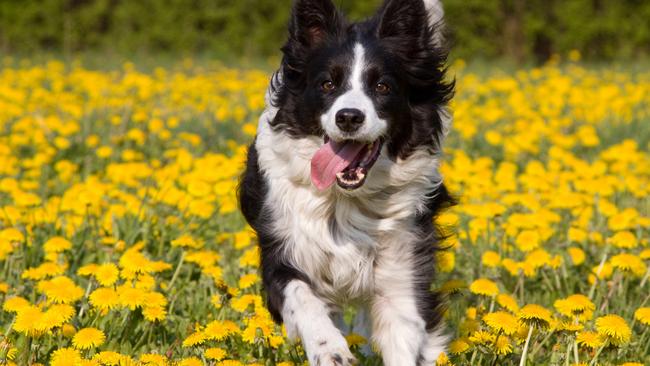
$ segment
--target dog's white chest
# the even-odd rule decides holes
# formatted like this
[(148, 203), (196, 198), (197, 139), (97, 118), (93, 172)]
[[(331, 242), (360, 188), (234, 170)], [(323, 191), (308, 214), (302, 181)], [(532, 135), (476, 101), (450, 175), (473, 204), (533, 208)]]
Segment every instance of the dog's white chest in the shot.
[(337, 301), (355, 299), (369, 293), (373, 287), (373, 267), (379, 239), (374, 236), (369, 224), (373, 220), (360, 212), (359, 207), (346, 199), (318, 195), (308, 188), (296, 186), (287, 181), (273, 181), (270, 188), (269, 202), (273, 202), (272, 212), (277, 226), (274, 231), (284, 239), (283, 254), (289, 257), (291, 263), (308, 276), (318, 292)]

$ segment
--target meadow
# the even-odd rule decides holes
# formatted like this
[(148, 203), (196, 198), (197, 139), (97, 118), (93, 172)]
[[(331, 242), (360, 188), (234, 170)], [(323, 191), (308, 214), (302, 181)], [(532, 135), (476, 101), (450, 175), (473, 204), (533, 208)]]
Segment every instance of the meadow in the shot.
[[(102, 72), (86, 68), (79, 63), (36, 63), (6, 59), (0, 68), (0, 365), (304, 365), (301, 347), (289, 342), (264, 307), (259, 275), (259, 254), (254, 233), (246, 226), (237, 208), (236, 187), (248, 144), (255, 134), (270, 70), (240, 69), (189, 60), (167, 67), (141, 71), (132, 62)], [(437, 365), (650, 365), (650, 72), (619, 67), (587, 67), (575, 52), (565, 62), (553, 61), (542, 67), (518, 70), (485, 67), (479, 70), (456, 60), (450, 71), (457, 79), (453, 127), (449, 134), (442, 166), (445, 181), (459, 203), (436, 220), (451, 235), (438, 255), (439, 275), (435, 287), (447, 298), (450, 305), (445, 316), (452, 343)], [(370, 341), (354, 333), (346, 337), (363, 365), (380, 365), (378, 358), (360, 354), (359, 349)]]

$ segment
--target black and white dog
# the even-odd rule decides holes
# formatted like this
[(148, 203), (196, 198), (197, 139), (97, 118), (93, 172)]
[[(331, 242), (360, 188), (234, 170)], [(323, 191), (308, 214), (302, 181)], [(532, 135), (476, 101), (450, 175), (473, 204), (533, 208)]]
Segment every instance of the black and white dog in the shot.
[(341, 306), (352, 305), (360, 308), (354, 331), (363, 334), (357, 327), (366, 328), (387, 366), (433, 365), (448, 340), (443, 334), (441, 300), (431, 288), (434, 275), (434, 256), (439, 236), (433, 221), (438, 211), (452, 203), (438, 170), (442, 141), (451, 121), (446, 108), (454, 87), (443, 78), (446, 53), (441, 44), (442, 9), (439, 0), (387, 0), (372, 19), (350, 24), (329, 0), (296, 0), (289, 27), (289, 39), (283, 48), (284, 58), (272, 80), (267, 96), (267, 108), (260, 119), (257, 137), (249, 149), (247, 166), (240, 185), (241, 210), (259, 237), (263, 281), (269, 310), (276, 320), (284, 323), (290, 337), (300, 337), (311, 365), (349, 365), (355, 362), (342, 333)]

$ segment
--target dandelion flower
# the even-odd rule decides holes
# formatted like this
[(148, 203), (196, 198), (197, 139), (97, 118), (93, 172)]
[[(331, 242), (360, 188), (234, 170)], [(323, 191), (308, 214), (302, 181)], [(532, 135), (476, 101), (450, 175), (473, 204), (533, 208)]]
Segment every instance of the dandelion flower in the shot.
[(51, 253), (59, 253), (70, 249), (72, 246), (71, 242), (66, 239), (62, 237), (53, 237), (46, 241), (43, 246), (43, 251)]
[(488, 279), (481, 278), (476, 280), (471, 284), (469, 288), (472, 293), (485, 296), (492, 297), (496, 296), (500, 292), (496, 283)]
[(249, 288), (258, 282), (259, 278), (257, 274), (251, 273), (252, 274), (247, 274), (242, 276), (239, 280), (239, 288), (241, 289), (245, 289)]
[(646, 271), (646, 266), (638, 256), (630, 254), (624, 253), (612, 257), (610, 261), (611, 265), (615, 268), (623, 272), (630, 273), (634, 274), (635, 276), (640, 277), (644, 275)]
[(463, 338), (459, 339), (457, 339), (453, 341), (449, 344), (449, 351), (451, 354), (455, 354), (455, 355), (464, 353), (468, 351), (471, 347), (468, 340)]
[(459, 292), (463, 289), (467, 288), (467, 284), (462, 280), (454, 279), (455, 280), (450, 280), (444, 283), (439, 289), (440, 292), (448, 294), (455, 294)]
[(145, 365), (154, 365), (158, 366), (163, 365), (161, 366), (167, 365), (167, 359), (165, 356), (157, 354), (153, 354), (149, 353), (150, 354), (142, 354), (139, 359), (140, 363), (144, 364)]
[(51, 301), (57, 303), (62, 303), (67, 304), (72, 303), (82, 298), (84, 294), (84, 290), (78, 286), (69, 278), (65, 276), (60, 276), (49, 280), (39, 282), (37, 288), (42, 293)]
[(97, 266), (95, 271), (94, 276), (101, 286), (107, 287), (113, 285), (118, 279), (119, 274), (119, 270), (115, 264), (111, 263), (107, 263)]
[(206, 339), (219, 341), (224, 339), (228, 336), (237, 332), (241, 329), (232, 321), (220, 321), (216, 320), (218, 321), (213, 321), (207, 324), (204, 330), (204, 332)]
[(499, 294), (496, 298), (497, 303), (502, 307), (513, 313), (515, 313), (519, 310), (519, 306), (517, 302), (512, 296), (505, 294)]
[(438, 358), (436, 361), (436, 366), (450, 366), (452, 365), (446, 353), (442, 352), (438, 357)]
[(82, 362), (82, 358), (80, 353), (78, 350), (70, 348), (62, 348), (54, 351), (51, 356), (50, 361), (50, 366), (72, 366), (80, 364)]
[(563, 315), (568, 317), (572, 317), (577, 315), (586, 314), (588, 318), (591, 318), (591, 313), (595, 310), (595, 306), (593, 302), (586, 296), (581, 294), (575, 294), (563, 299), (559, 299), (554, 302), (554, 307)]
[(134, 361), (129, 357), (113, 351), (103, 351), (94, 355), (92, 361), (98, 362), (104, 365), (133, 365)]
[(512, 353), (513, 348), (510, 339), (507, 337), (502, 335), (502, 336), (497, 337), (497, 338), (493, 346), (494, 350), (497, 355), (507, 355), (511, 353)]
[(527, 304), (519, 311), (518, 316), (521, 321), (529, 326), (535, 326), (539, 328), (548, 328), (552, 319), (552, 315), (550, 311), (543, 307), (539, 305), (533, 304)]
[(622, 231), (617, 233), (608, 240), (611, 244), (617, 247), (622, 248), (626, 248), (628, 249), (636, 247), (638, 245), (638, 241), (635, 235), (628, 231)]
[(482, 345), (489, 345), (493, 344), (496, 338), (496, 336), (490, 332), (484, 331), (478, 330), (480, 331), (475, 331), (469, 338), (470, 341), (475, 344)]
[(202, 344), (206, 341), (207, 338), (205, 334), (201, 331), (197, 331), (186, 337), (182, 344), (183, 347), (191, 347)]
[(92, 306), (101, 310), (106, 311), (110, 310), (118, 306), (120, 303), (119, 297), (117, 291), (111, 288), (98, 288), (91, 293), (89, 297), (89, 301)]
[(347, 342), (349, 346), (357, 346), (362, 345), (367, 343), (367, 342), (366, 338), (356, 333), (350, 333), (345, 337)]
[(650, 325), (650, 307), (644, 307), (636, 310), (634, 314), (635, 319), (639, 321), (641, 323), (646, 325)]
[(483, 321), (492, 329), (496, 332), (503, 333), (507, 335), (511, 335), (517, 331), (518, 325), (517, 318), (509, 313), (504, 311), (499, 311), (487, 314), (483, 317)]
[[(185, 358), (181, 360), (178, 364), (178, 366), (203, 366), (203, 364), (201, 360), (195, 357), (188, 357), (190, 358)], [(225, 361), (221, 363), (222, 366), (225, 365)]]
[(75, 313), (75, 309), (71, 305), (65, 304), (55, 304), (46, 310), (41, 321), (42, 321), (45, 327), (50, 329), (63, 326), (67, 322), (73, 317)]
[(8, 312), (17, 312), (24, 308), (25, 308), (31, 305), (30, 302), (22, 297), (16, 296), (17, 297), (12, 297), (6, 300), (3, 305), (3, 310), (7, 311)]
[(496, 267), (500, 264), (501, 260), (501, 259), (500, 255), (496, 252), (492, 251), (486, 251), (482, 256), (482, 264), (487, 267), (492, 268)]
[(96, 328), (91, 327), (80, 329), (74, 336), (72, 341), (74, 348), (82, 350), (95, 348), (99, 346), (104, 343), (105, 337), (104, 333), (100, 330)]
[(581, 347), (588, 348), (594, 350), (600, 347), (604, 343), (598, 333), (589, 331), (583, 331), (578, 333), (576, 337), (576, 341)]
[(161, 321), (165, 319), (167, 315), (165, 308), (160, 306), (145, 306), (142, 311), (144, 318), (150, 322)]
[(617, 315), (611, 314), (597, 318), (595, 323), (598, 334), (606, 338), (614, 345), (619, 346), (628, 343), (631, 337), (631, 330), (623, 318)]
[(205, 350), (205, 357), (208, 359), (219, 361), (226, 357), (226, 353), (223, 349), (219, 348), (209, 348)]
[(585, 253), (582, 249), (575, 247), (569, 247), (567, 251), (569, 255), (574, 266), (578, 266), (584, 263), (586, 257)]

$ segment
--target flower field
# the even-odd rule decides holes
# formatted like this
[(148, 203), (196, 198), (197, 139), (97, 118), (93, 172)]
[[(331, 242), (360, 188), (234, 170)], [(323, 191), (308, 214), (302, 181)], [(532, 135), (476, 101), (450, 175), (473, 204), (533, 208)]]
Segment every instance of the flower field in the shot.
[[(0, 364), (101, 365), (304, 365), (302, 348), (287, 341), (262, 304), (257, 241), (237, 210), (236, 187), (247, 145), (254, 136), (269, 72), (183, 62), (176, 66), (143, 71), (128, 63), (112, 71), (92, 71), (74, 63), (33, 64), (6, 60), (0, 71)], [(519, 71), (476, 71), (456, 61), (457, 94), (453, 104), (455, 119), (448, 140), (442, 169), (447, 185), (460, 202), (437, 220), (452, 234), (439, 254), (439, 280), (435, 285), (451, 302), (446, 317), (452, 342), (438, 365), (649, 365), (650, 353), (650, 72), (584, 67), (575, 61)], [(363, 365), (381, 365), (377, 356), (365, 356), (358, 350), (369, 341), (353, 332), (347, 339)]]

